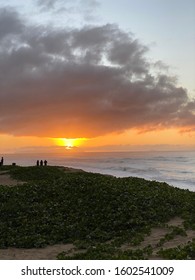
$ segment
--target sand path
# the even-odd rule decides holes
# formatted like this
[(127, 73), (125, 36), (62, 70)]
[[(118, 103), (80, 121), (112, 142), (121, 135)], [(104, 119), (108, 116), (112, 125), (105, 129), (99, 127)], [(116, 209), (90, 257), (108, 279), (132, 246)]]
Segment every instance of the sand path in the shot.
[(25, 183), (11, 178), (8, 172), (9, 171), (0, 171), (0, 187), (1, 185), (6, 186), (15, 186), (19, 184), (22, 184)]
[(67, 252), (71, 252), (74, 248), (74, 244), (56, 244), (58, 245), (49, 246), (42, 248), (25, 249), (19, 248), (14, 248), (0, 249), (0, 260), (55, 260), (57, 255), (61, 252), (63, 251)]

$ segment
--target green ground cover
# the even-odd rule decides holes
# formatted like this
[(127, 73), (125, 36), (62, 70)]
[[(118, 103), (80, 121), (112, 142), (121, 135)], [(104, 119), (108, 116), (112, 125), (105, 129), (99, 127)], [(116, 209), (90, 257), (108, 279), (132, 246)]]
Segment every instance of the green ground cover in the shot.
[(167, 259), (184, 260), (194, 260), (195, 258), (195, 240), (192, 241), (187, 243), (189, 244), (182, 246), (178, 246), (174, 248), (166, 249), (161, 249), (158, 253), (159, 256), (164, 258)]
[[(85, 249), (86, 252), (75, 254), (72, 258), (63, 253), (58, 255), (58, 259), (142, 259), (147, 258), (151, 251), (150, 247), (134, 251), (129, 250), (122, 252), (119, 246), (125, 242), (130, 242), (137, 244), (142, 241), (145, 234), (149, 234), (151, 228), (164, 223), (176, 216), (182, 217), (185, 221), (184, 225), (186, 229), (195, 229), (195, 193), (170, 186), (166, 184), (132, 177), (126, 178), (120, 178), (84, 172), (69, 173), (58, 167), (11, 167), (5, 167), (1, 170), (9, 170), (10, 175), (15, 179), (27, 182), (23, 185), (12, 187), (0, 186), (0, 248), (14, 247), (31, 248), (61, 243), (74, 243), (78, 248)], [(194, 244), (191, 249), (194, 250)]]

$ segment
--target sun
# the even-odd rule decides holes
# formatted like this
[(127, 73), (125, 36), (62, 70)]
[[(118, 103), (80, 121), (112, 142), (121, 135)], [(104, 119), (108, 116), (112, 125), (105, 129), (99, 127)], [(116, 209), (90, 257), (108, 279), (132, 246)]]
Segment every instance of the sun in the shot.
[(67, 138), (59, 138), (55, 139), (55, 141), (58, 146), (63, 146), (68, 150), (70, 150), (81, 145), (82, 142), (86, 140), (86, 138), (71, 138), (73, 139)]

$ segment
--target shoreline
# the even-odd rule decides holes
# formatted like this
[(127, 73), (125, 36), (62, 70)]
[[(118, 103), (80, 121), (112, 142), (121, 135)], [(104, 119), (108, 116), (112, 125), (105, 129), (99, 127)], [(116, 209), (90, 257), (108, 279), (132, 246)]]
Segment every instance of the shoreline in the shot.
[[(170, 250), (181, 246), (181, 250), (185, 250), (185, 246), (194, 246), (195, 239), (194, 200), (195, 193), (177, 188), (154, 181), (150, 181), (135, 177), (119, 178), (98, 173), (85, 172), (84, 170), (61, 166), (26, 167), (10, 166), (4, 166), (0, 173), (0, 210), (3, 214), (0, 219), (1, 224), (0, 235), (0, 259), (93, 259), (97, 257), (101, 259), (110, 259), (114, 256), (118, 259), (166, 259)], [(11, 186), (15, 184), (16, 188), (12, 188), (1, 185), (1, 179), (5, 178), (15, 180)]]
[(155, 151), (139, 152), (125, 152), (93, 153), (87, 153), (80, 154), (74, 153), (66, 155), (60, 154), (61, 155), (56, 155), (49, 153), (33, 155), (24, 154), (10, 155), (4, 155), (5, 160), (5, 164), (10, 164), (14, 162), (21, 166), (31, 166), (35, 165), (37, 159), (45, 159), (48, 161), (48, 165), (53, 166), (59, 166), (70, 167), (74, 169), (81, 169), (87, 172), (90, 172), (104, 174), (122, 178), (123, 177), (134, 177), (143, 178), (147, 180), (153, 180), (161, 182), (165, 182), (175, 187), (183, 189), (187, 189), (194, 192), (195, 190), (195, 175), (194, 171), (195, 161), (195, 151), (186, 152), (182, 151), (178, 152), (174, 151), (164, 152)]
[[(185, 186), (187, 187), (182, 186), (181, 184), (179, 185), (174, 185), (169, 182), (165, 180), (157, 180), (150, 178), (149, 178), (146, 176), (135, 176), (131, 175), (127, 176), (118, 176), (112, 172), (111, 173), (110, 175), (108, 170), (105, 172), (99, 172), (95, 169), (89, 170), (85, 170), (81, 168), (76, 168), (71, 166), (67, 166), (61, 165), (60, 166), (54, 165), (47, 165), (51, 167), (56, 167), (65, 171), (66, 172), (76, 173), (77, 172), (82, 172), (98, 174), (119, 178), (128, 178), (130, 177), (142, 179), (149, 181), (155, 181), (161, 183), (165, 183), (174, 188), (178, 188), (183, 190), (187, 190), (191, 192), (195, 192), (195, 188), (193, 186), (192, 188)], [(7, 175), (5, 175), (6, 171), (1, 171), (1, 166), (0, 168), (0, 185), (2, 184), (3, 186), (3, 182), (11, 186), (17, 185), (17, 181), (14, 180)], [(32, 167), (36, 165), (22, 166), (17, 165), (15, 166), (22, 167)], [(44, 166), (42, 167), (39, 168), (44, 168)], [(8, 165), (6, 166), (10, 166), (12, 165)], [(22, 182), (20, 183), (24, 183), (26, 182)]]

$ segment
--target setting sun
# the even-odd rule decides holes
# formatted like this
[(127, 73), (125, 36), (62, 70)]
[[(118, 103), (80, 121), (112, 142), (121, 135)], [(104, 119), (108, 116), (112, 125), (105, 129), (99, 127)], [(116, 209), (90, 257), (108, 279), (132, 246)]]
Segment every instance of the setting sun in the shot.
[(59, 138), (55, 139), (56, 144), (59, 146), (63, 146), (67, 149), (69, 149), (69, 150), (79, 146), (83, 143), (82, 142), (86, 140), (86, 138), (76, 138), (72, 139), (66, 138)]

